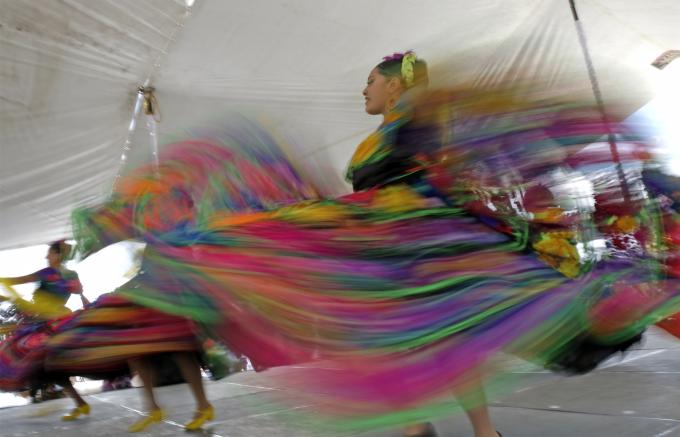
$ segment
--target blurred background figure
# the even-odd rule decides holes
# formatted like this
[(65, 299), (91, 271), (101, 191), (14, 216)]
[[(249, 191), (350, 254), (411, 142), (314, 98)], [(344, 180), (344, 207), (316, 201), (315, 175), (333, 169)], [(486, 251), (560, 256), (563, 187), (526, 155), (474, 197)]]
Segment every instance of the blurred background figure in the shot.
[[(32, 400), (37, 402), (40, 391), (40, 400), (54, 399), (60, 395), (53, 382), (62, 386), (65, 394), (74, 400), (76, 407), (61, 418), (68, 421), (90, 413), (90, 407), (74, 388), (68, 377), (58, 377), (56, 381), (54, 377), (44, 375), (42, 370), (44, 357), (46, 353), (46, 343), (57, 327), (69, 320), (70, 311), (65, 305), (71, 294), (78, 294), (81, 298), (84, 307), (90, 303), (82, 292), (82, 287), (76, 272), (66, 269), (64, 263), (70, 254), (71, 246), (61, 240), (50, 244), (47, 254), (48, 267), (31, 274), (18, 277), (0, 278), (0, 283), (7, 285), (6, 291), (10, 293), (19, 314), (17, 325), (13, 333), (0, 344), (0, 388), (11, 391), (27, 386)], [(14, 292), (11, 285), (39, 282), (30, 302), (24, 300)]]

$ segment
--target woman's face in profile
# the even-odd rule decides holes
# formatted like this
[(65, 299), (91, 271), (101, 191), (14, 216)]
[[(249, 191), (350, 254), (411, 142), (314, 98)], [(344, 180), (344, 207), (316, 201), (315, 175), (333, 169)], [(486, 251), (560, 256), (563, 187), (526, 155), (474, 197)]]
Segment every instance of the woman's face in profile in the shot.
[(374, 68), (370, 73), (367, 80), (367, 84), (363, 91), (363, 94), (365, 98), (365, 111), (371, 115), (375, 115), (384, 113), (386, 108), (389, 97), (388, 86), (388, 81), (386, 77), (381, 74), (377, 68)]

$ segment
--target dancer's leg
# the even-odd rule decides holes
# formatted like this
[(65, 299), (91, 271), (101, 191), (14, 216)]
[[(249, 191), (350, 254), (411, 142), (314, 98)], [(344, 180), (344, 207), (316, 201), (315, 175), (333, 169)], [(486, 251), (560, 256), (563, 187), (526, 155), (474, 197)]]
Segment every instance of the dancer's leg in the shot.
[(72, 399), (73, 399), (76, 404), (76, 407), (68, 413), (62, 416), (62, 420), (67, 421), (71, 421), (75, 420), (82, 415), (89, 415), (90, 411), (90, 407), (75, 389), (72, 384), (69, 378), (68, 377), (58, 380), (58, 384), (62, 386), (65, 394)]
[(75, 389), (72, 384), (69, 378), (65, 378), (65, 379), (58, 381), (58, 384), (62, 386), (65, 394), (70, 398), (73, 399), (76, 404), (76, 406), (81, 407), (88, 404), (85, 401)]
[(131, 371), (139, 376), (143, 385), (143, 401), (145, 404), (145, 408), (149, 411), (159, 410), (160, 408), (156, 400), (154, 392), (154, 370), (150, 361), (145, 358), (134, 358), (127, 361)]
[(156, 401), (154, 390), (154, 370), (149, 360), (145, 358), (135, 358), (128, 360), (128, 364), (132, 372), (137, 373), (142, 381), (143, 385), (144, 401), (149, 412), (147, 416), (132, 424), (127, 430), (131, 432), (138, 432), (144, 430), (151, 424), (159, 422), (163, 420), (163, 413)]
[(211, 406), (205, 394), (199, 363), (194, 353), (183, 352), (181, 353), (175, 353), (173, 356), (181, 372), (183, 377), (189, 386), (197, 404), (197, 410), (203, 410)]
[(204, 388), (199, 363), (194, 353), (183, 352), (174, 354), (174, 358), (197, 403), (197, 410), (192, 420), (185, 425), (186, 430), (198, 430), (208, 421), (213, 419), (214, 415), (214, 410), (207, 399)]
[[(491, 420), (488, 408), (486, 396), (481, 381), (481, 377), (476, 373), (470, 381), (462, 390), (464, 393), (458, 397), (461, 404), (464, 409), (473, 428), (475, 437), (497, 437), (499, 436)], [(420, 423), (408, 426), (403, 429), (404, 436), (421, 436), (426, 437), (436, 435), (430, 423)]]
[(462, 393), (458, 398), (461, 404), (465, 410), (468, 417), (473, 428), (475, 437), (496, 437), (499, 435), (492, 423), (485, 393), (480, 375), (475, 373), (468, 384), (463, 387)]

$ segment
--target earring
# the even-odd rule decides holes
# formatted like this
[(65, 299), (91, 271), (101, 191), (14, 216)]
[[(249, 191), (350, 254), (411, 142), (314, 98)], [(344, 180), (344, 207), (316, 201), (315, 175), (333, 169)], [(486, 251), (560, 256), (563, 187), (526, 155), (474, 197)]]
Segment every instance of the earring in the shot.
[(393, 96), (387, 99), (386, 105), (389, 112), (390, 111), (396, 106), (397, 102), (398, 99), (394, 96)]

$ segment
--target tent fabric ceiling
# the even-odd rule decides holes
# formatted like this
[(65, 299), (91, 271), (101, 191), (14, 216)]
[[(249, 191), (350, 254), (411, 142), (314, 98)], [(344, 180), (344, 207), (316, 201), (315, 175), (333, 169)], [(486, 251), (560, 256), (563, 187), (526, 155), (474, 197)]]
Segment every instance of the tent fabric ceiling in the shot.
[[(411, 48), (427, 59), (443, 80), (473, 77), (479, 85), (512, 79), (519, 69), (548, 79), (555, 91), (569, 82), (587, 90), (590, 86), (567, 0), (351, 0), (197, 0), (188, 15), (183, 1), (155, 0), (64, 0), (51, 2), (0, 0), (3, 12), (0, 18), (0, 249), (41, 243), (70, 235), (70, 211), (76, 206), (103, 201), (119, 168), (137, 88), (148, 79), (156, 88), (163, 118), (159, 126), (160, 143), (187, 135), (191, 127), (208, 119), (216, 120), (233, 111), (255, 114), (292, 143), (303, 167), (322, 170), (329, 189), (343, 189), (338, 178), (354, 146), (378, 122), (362, 113), (361, 90), (369, 69), (385, 54)], [(634, 1), (630, 0), (576, 0), (606, 102), (627, 96), (629, 112), (651, 99), (659, 72), (648, 64), (664, 50), (680, 48), (680, 2), (673, 0)], [(132, 146), (139, 160), (148, 154), (148, 144), (138, 132)]]
[(115, 173), (130, 116), (131, 96), (150, 69), (184, 9), (183, 3), (174, 4), (164, 0), (140, 2), (132, 1), (66, 1), (52, 2), (7, 0), (0, 3), (3, 12), (0, 16), (0, 249), (42, 243), (69, 235), (70, 213), (75, 205), (99, 199)]

